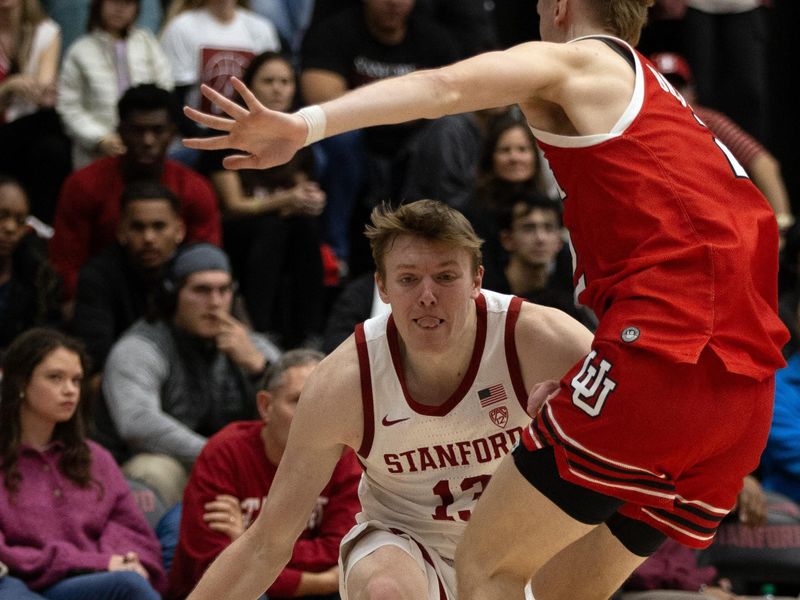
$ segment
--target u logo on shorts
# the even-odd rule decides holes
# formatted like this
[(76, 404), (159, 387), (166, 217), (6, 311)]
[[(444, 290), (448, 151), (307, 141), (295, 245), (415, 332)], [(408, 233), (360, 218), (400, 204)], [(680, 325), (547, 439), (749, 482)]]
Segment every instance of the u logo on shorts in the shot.
[(618, 384), (607, 376), (612, 367), (611, 363), (604, 359), (600, 360), (599, 365), (595, 366), (592, 362), (597, 355), (596, 351), (592, 350), (586, 357), (580, 370), (572, 379), (571, 386), (573, 390), (572, 403), (592, 417), (596, 417), (600, 412), (609, 393), (613, 391)]

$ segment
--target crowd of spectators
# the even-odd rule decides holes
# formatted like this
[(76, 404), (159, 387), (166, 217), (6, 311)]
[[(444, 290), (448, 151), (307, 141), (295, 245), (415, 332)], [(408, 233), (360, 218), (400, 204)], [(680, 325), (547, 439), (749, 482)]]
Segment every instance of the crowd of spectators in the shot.
[[(211, 560), (254, 519), (278, 464), (299, 391), (310, 369), (351, 334), (356, 323), (389, 310), (376, 293), (369, 248), (362, 233), (369, 211), (379, 203), (436, 198), (465, 213), (483, 239), (484, 287), (559, 308), (593, 329), (595, 316), (574, 304), (568, 237), (562, 223), (559, 190), (530, 130), (515, 106), (342, 134), (307, 147), (285, 165), (262, 171), (228, 171), (221, 166), (225, 154), (192, 152), (180, 144), (181, 135), (209, 136), (181, 114), (183, 103), (210, 111), (199, 86), (207, 84), (240, 103), (228, 79), (240, 76), (266, 107), (285, 112), (333, 98), (374, 80), (441, 65), (504, 45), (510, 30), (496, 27), (511, 5), (471, 0), (1, 0), (0, 5), (0, 356), (3, 360), (0, 408), (0, 600), (80, 597), (183, 598)], [(653, 61), (677, 94), (682, 95), (770, 202), (783, 234), (781, 288), (786, 324), (797, 333), (800, 237), (778, 160), (767, 149), (762, 2), (754, 1), (658, 0), (652, 16), (656, 32), (679, 30), (681, 35), (659, 38)], [(355, 495), (359, 467), (352, 456), (344, 456), (293, 557), (268, 597), (336, 598), (336, 550), (358, 507)], [(800, 502), (800, 366), (795, 341), (787, 350), (790, 366), (778, 376), (775, 424), (761, 472), (754, 473), (740, 514), (753, 514), (761, 486)], [(710, 595), (734, 594), (727, 580), (697, 564), (695, 554), (667, 547), (629, 582), (625, 597), (671, 585), (670, 565), (685, 563), (684, 589), (708, 585)], [(42, 386), (51, 371), (74, 381), (63, 408), (30, 408), (30, 395), (52, 400)], [(48, 500), (20, 518), (18, 505), (40, 492)], [(51, 525), (44, 513), (59, 510), (70, 525)], [(718, 64), (736, 59), (729, 78)], [(162, 515), (147, 525), (140, 511)], [(725, 87), (735, 77), (740, 93)]]

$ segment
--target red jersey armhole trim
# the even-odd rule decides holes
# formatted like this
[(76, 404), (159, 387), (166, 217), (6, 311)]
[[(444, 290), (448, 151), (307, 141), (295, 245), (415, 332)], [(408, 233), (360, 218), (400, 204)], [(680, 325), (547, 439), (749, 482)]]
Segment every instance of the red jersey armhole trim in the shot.
[(515, 327), (519, 317), (523, 300), (519, 297), (514, 296), (511, 301), (507, 313), (505, 324), (504, 342), (507, 365), (511, 381), (518, 401), (523, 410), (527, 410), (527, 392), (524, 385), (520, 363), (515, 341)]
[(487, 309), (485, 297), (480, 293), (475, 301), (477, 317), (477, 328), (473, 351), (468, 368), (458, 387), (442, 405), (432, 406), (421, 404), (414, 400), (408, 391), (402, 367), (401, 355), (397, 329), (392, 316), (389, 317), (386, 330), (392, 362), (406, 401), (410, 408), (419, 414), (430, 416), (443, 416), (449, 413), (462, 399), (475, 381), (485, 346), (487, 331)]
[(357, 353), (359, 364), (362, 403), (363, 411), (363, 425), (362, 442), (358, 450), (358, 454), (366, 458), (370, 452), (374, 436), (374, 414), (370, 367), (367, 344), (362, 322), (355, 327), (355, 337)]

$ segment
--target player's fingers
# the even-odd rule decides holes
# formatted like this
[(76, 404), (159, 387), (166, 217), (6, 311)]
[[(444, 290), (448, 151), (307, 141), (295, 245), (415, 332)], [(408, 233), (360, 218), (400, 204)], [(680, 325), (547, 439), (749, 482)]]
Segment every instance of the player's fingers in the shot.
[(194, 121), (213, 129), (223, 131), (230, 132), (235, 124), (235, 120), (205, 113), (188, 106), (184, 106), (183, 110), (185, 115)]
[(241, 169), (258, 169), (260, 168), (257, 157), (253, 155), (231, 155), (223, 159), (223, 166), (228, 169), (236, 170)]
[(244, 101), (247, 107), (250, 111), (257, 110), (262, 110), (265, 108), (256, 97), (240, 79), (232, 76), (230, 80), (233, 87), (240, 95)]
[(237, 120), (246, 117), (249, 113), (247, 109), (227, 98), (206, 84), (201, 84), (201, 91), (203, 95), (220, 109), (231, 117)]
[(185, 147), (202, 150), (223, 150), (231, 148), (230, 136), (226, 135), (222, 136), (218, 136), (199, 138), (184, 138), (182, 141)]

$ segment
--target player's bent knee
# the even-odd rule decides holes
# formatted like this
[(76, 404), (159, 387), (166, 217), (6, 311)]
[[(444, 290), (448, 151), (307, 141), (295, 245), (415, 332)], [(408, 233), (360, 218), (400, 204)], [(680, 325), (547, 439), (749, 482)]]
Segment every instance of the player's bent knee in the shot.
[(364, 593), (361, 597), (365, 600), (403, 600), (410, 599), (405, 589), (395, 577), (385, 574), (377, 574), (370, 578), (365, 587)]
[(645, 523), (617, 513), (606, 521), (606, 525), (612, 533), (629, 552), (641, 557), (648, 557), (654, 553), (667, 538), (665, 534)]

